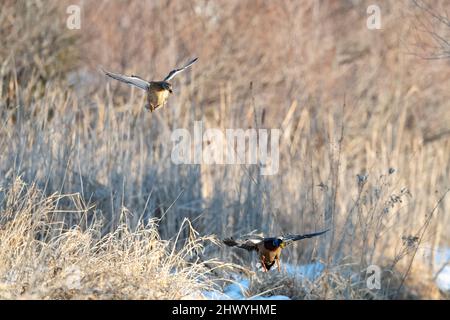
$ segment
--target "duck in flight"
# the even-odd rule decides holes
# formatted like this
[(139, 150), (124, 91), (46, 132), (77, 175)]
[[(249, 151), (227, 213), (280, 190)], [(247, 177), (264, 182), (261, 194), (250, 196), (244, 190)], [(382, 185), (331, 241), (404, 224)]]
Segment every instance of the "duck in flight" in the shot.
[(328, 228), (327, 230), (315, 233), (300, 235), (292, 235), (273, 237), (264, 237), (253, 235), (235, 241), (233, 238), (227, 238), (222, 241), (228, 246), (240, 248), (250, 251), (255, 251), (257, 252), (263, 268), (266, 273), (276, 262), (279, 271), (281, 271), (280, 260), (281, 251), (287, 246), (292, 244), (296, 241), (309, 238), (315, 237), (325, 233), (330, 230)]
[(127, 76), (106, 71), (102, 69), (103, 72), (108, 76), (114, 79), (139, 88), (145, 90), (147, 93), (147, 102), (145, 107), (152, 112), (158, 108), (164, 106), (169, 96), (169, 94), (173, 93), (172, 85), (169, 81), (175, 77), (175, 76), (191, 66), (199, 59), (195, 58), (183, 67), (170, 71), (168, 75), (161, 81), (147, 81), (135, 75)]

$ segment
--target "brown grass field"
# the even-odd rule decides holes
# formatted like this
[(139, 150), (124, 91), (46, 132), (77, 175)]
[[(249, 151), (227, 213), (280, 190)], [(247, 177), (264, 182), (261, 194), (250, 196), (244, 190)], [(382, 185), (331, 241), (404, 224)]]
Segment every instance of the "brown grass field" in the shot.
[[(438, 248), (450, 248), (450, 88), (450, 29), (448, 0), (376, 0), (381, 9), (381, 30), (368, 30), (366, 8), (375, 1), (281, 1), (241, 0), (137, 1), (3, 0), (0, 4), (0, 248), (0, 299), (201, 299), (203, 291), (220, 291), (237, 273), (251, 280), (246, 295), (285, 295), (293, 299), (448, 299), (450, 295), (437, 287), (434, 253)], [(260, 165), (175, 165), (171, 160), (171, 134), (176, 127), (193, 131), (194, 121), (202, 121), (205, 128), (280, 128), (279, 173), (263, 176)], [(265, 274), (255, 269), (256, 256), (222, 246), (220, 239), (257, 230), (268, 235), (310, 232), (330, 228), (328, 235), (297, 243), (283, 253), (282, 262), (297, 266), (320, 260), (326, 268), (318, 278), (304, 282), (285, 271)], [(125, 74), (137, 74), (146, 79), (162, 79), (172, 68), (198, 55), (199, 60), (190, 70), (173, 79), (174, 91), (165, 107), (152, 113), (144, 110), (145, 97), (142, 91), (105, 78), (99, 67)], [(66, 25), (68, 4), (81, 5), (81, 30), (70, 30)], [(367, 267), (374, 264), (382, 268), (381, 290), (367, 289)]]

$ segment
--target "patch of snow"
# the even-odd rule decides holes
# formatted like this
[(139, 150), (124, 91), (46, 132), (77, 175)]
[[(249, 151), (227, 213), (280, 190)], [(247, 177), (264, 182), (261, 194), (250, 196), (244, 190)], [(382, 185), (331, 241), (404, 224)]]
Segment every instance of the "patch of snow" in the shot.
[[(250, 283), (249, 279), (241, 278), (237, 275), (233, 275), (234, 283), (228, 284), (223, 290), (223, 292), (210, 291), (202, 292), (202, 294), (205, 299), (218, 300), (231, 300), (229, 299), (238, 300), (290, 300), (290, 298), (284, 295), (264, 296), (255, 296), (246, 298), (245, 293), (249, 288)], [(285, 272), (292, 276), (299, 277), (313, 281), (315, 279), (322, 273), (325, 267), (321, 262), (311, 263), (312, 264), (301, 265), (283, 264), (283, 272)], [(275, 267), (268, 272), (278, 272)]]
[(257, 296), (246, 298), (245, 291), (249, 289), (250, 282), (248, 279), (244, 279), (235, 277), (235, 282), (228, 285), (224, 288), (223, 293), (219, 292), (209, 292), (211, 291), (202, 292), (202, 294), (205, 299), (216, 300), (290, 300), (290, 298), (286, 296), (281, 295), (269, 296)]
[(430, 245), (424, 245), (422, 248), (423, 251), (422, 256), (428, 262), (431, 258), (433, 252), (434, 260), (434, 268), (433, 272), (436, 277), (436, 283), (439, 288), (444, 291), (450, 291), (450, 247), (444, 247), (438, 248), (433, 250)]
[(444, 291), (450, 291), (450, 266), (446, 266), (439, 274), (436, 279), (436, 282), (439, 288)]
[(203, 291), (202, 293), (201, 291), (201, 295), (204, 299), (211, 300), (227, 300), (232, 299), (223, 293), (215, 291)]
[(249, 300), (292, 300), (288, 297), (283, 295), (275, 295), (273, 296), (258, 296), (249, 298)]
[(235, 275), (233, 277), (235, 282), (228, 285), (224, 288), (223, 293), (217, 292), (202, 292), (205, 299), (220, 300), (242, 300), (246, 299), (244, 291), (248, 290), (250, 283), (248, 279), (242, 279)]
[(248, 291), (249, 285), (250, 283), (248, 279), (243, 279), (235, 283), (233, 283), (224, 288), (224, 294), (232, 299), (244, 299), (245, 296), (244, 293), (247, 289)]
[[(450, 264), (447, 264), (450, 260), (450, 248), (441, 248), (435, 251), (435, 272), (439, 272), (436, 278), (436, 283), (441, 290), (446, 291), (450, 291)], [(441, 270), (441, 269), (446, 263), (447, 265)]]
[(284, 264), (285, 271), (291, 275), (293, 276), (302, 277), (312, 281), (319, 277), (322, 272), (323, 272), (325, 268), (324, 264), (323, 264), (319, 262), (314, 262), (316, 263), (312, 263), (304, 265), (300, 265)]

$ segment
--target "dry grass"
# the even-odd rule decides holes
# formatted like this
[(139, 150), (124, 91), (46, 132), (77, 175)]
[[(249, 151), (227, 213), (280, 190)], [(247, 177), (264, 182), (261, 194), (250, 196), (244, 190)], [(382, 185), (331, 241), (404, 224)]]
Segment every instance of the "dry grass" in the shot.
[(312, 279), (306, 278), (299, 274), (295, 275), (283, 273), (279, 274), (259, 274), (251, 279), (251, 285), (245, 294), (249, 297), (254, 297), (262, 294), (263, 292), (265, 296), (280, 295), (285, 295), (293, 299), (308, 300), (328, 299), (335, 300), (354, 300), (367, 299), (371, 300), (390, 299), (448, 299), (448, 295), (438, 289), (431, 279), (431, 275), (427, 266), (419, 263), (417, 264), (414, 273), (409, 275), (408, 279), (399, 289), (405, 270), (391, 269), (391, 266), (381, 266), (382, 270), (382, 281), (380, 290), (371, 290), (367, 288), (366, 276), (365, 272), (360, 272), (359, 266), (342, 263), (327, 269), (318, 276)]
[[(5, 299), (170, 299), (201, 298), (201, 290), (217, 290), (219, 278), (213, 274), (214, 269), (231, 268), (231, 264), (220, 263), (213, 259), (202, 259), (205, 244), (217, 244), (217, 239), (213, 237), (199, 237), (188, 220), (184, 221), (180, 230), (187, 229), (189, 237), (185, 239), (180, 238), (180, 234), (172, 240), (160, 240), (157, 229), (157, 221), (153, 219), (144, 224), (140, 223), (131, 231), (127, 222), (129, 212), (124, 208), (121, 214), (121, 219), (115, 231), (105, 236), (101, 236), (101, 222), (94, 219), (88, 223), (87, 218), (93, 213), (81, 206), (78, 210), (63, 210), (58, 204), (65, 199), (80, 206), (78, 195), (57, 195), (45, 196), (33, 185), (27, 186), (19, 178), (2, 193), (0, 232), (0, 256), (2, 263), (0, 270), (0, 298)], [(63, 217), (68, 214), (78, 216), (80, 224), (68, 227)]]
[[(221, 238), (257, 229), (265, 233), (307, 232), (329, 227), (334, 231), (327, 236), (299, 243), (282, 257), (295, 265), (318, 258), (326, 262), (328, 273), (312, 284), (299, 287), (295, 279), (274, 277), (274, 283), (255, 280), (251, 293), (265, 292), (285, 280), (293, 298), (392, 298), (397, 291), (370, 293), (361, 286), (348, 283), (349, 274), (361, 275), (369, 264), (384, 266), (385, 274), (398, 274), (403, 288), (397, 297), (438, 298), (433, 282), (433, 257), (423, 257), (423, 252), (450, 244), (450, 196), (446, 197), (432, 210), (450, 185), (449, 101), (450, 67), (447, 60), (425, 60), (409, 53), (417, 46), (428, 41), (415, 22), (427, 16), (410, 1), (383, 1), (383, 31), (367, 31), (365, 24), (367, 3), (331, 2), (320, 5), (317, 1), (272, 3), (261, 1), (118, 2), (84, 3), (82, 31), (64, 29), (65, 4), (52, 2), (47, 7), (36, 1), (2, 2), (0, 25), (7, 44), (0, 51), (1, 70), (0, 115), (0, 182), (11, 201), (1, 209), (13, 218), (2, 232), (1, 253), (10, 266), (1, 273), (4, 297), (20, 297), (21, 292), (34, 297), (159, 298), (182, 298), (184, 291), (166, 289), (176, 282), (193, 289), (212, 284), (196, 281), (204, 263), (183, 266), (193, 252), (180, 246), (173, 254), (167, 251), (176, 235), (189, 239), (187, 220), (202, 235), (214, 234)], [(205, 128), (282, 128), (279, 174), (261, 177), (258, 166), (173, 165), (170, 160), (172, 130), (180, 127), (192, 130), (194, 121), (202, 120)], [(105, 80), (98, 71), (99, 64), (116, 72), (135, 73), (147, 78), (161, 78), (171, 67), (194, 55), (201, 57), (193, 69), (175, 80), (175, 92), (166, 108), (150, 115), (143, 110), (144, 98), (140, 91)], [(208, 246), (202, 256), (248, 265), (253, 257), (227, 249), (214, 250)], [(81, 291), (61, 290), (74, 265), (85, 276)], [(28, 197), (11, 189), (20, 178)], [(420, 243), (406, 244), (402, 237), (422, 235)], [(21, 32), (14, 26), (26, 26), (34, 21), (33, 32)], [(165, 283), (156, 284), (151, 272), (160, 274)], [(2, 241), (19, 241), (23, 246), (4, 246)], [(179, 281), (170, 271), (173, 266), (179, 268)], [(445, 7), (445, 1), (435, 1), (435, 8)], [(29, 203), (26, 211), (16, 206)], [(408, 296), (409, 287), (419, 292)], [(36, 239), (33, 230), (45, 237)], [(153, 240), (156, 247), (147, 247)]]

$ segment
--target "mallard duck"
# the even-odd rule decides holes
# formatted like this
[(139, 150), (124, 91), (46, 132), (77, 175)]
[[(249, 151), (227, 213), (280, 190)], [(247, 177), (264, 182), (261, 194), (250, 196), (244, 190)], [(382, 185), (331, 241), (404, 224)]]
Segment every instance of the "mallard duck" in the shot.
[(296, 241), (321, 235), (330, 230), (328, 228), (327, 230), (315, 233), (300, 235), (292, 235), (273, 237), (264, 237), (256, 235), (251, 235), (235, 241), (233, 238), (227, 238), (222, 241), (228, 246), (240, 248), (250, 251), (255, 251), (258, 253), (261, 264), (266, 273), (276, 262), (279, 271), (281, 271), (280, 262), (280, 257), (282, 249)]
[(159, 107), (164, 106), (169, 96), (169, 94), (173, 93), (172, 85), (169, 81), (173, 78), (178, 74), (186, 69), (196, 62), (199, 58), (195, 58), (183, 67), (181, 68), (170, 71), (168, 75), (161, 81), (147, 81), (135, 75), (127, 76), (110, 72), (102, 69), (103, 72), (108, 76), (114, 79), (139, 88), (145, 90), (147, 93), (147, 103), (145, 107), (152, 112)]

